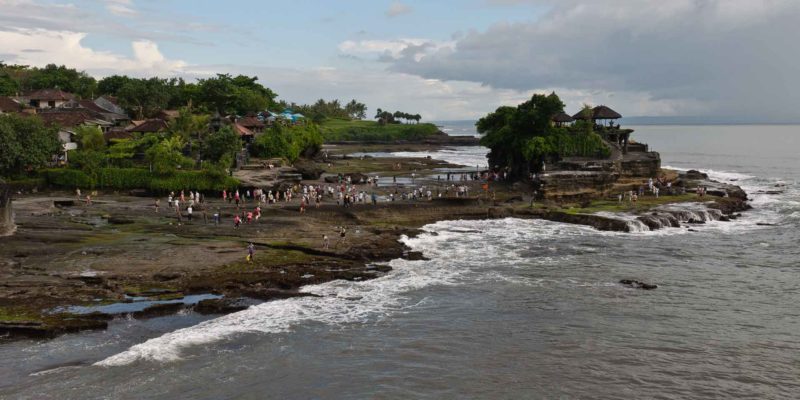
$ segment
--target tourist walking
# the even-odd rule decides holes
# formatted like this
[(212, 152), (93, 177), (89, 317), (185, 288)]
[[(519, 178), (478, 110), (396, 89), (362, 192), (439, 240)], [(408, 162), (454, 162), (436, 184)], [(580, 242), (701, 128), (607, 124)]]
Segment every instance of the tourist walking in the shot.
[(248, 245), (247, 249), (248, 253), (247, 260), (249, 262), (253, 262), (254, 258), (255, 248), (254, 244), (252, 242)]

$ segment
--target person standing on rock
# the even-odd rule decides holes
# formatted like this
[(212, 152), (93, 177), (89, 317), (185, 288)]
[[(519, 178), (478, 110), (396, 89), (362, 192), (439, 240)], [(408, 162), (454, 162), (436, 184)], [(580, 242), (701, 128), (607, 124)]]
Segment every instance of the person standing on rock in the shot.
[(328, 236), (324, 234), (323, 237), (323, 248), (324, 250), (328, 250), (329, 248), (329, 240)]
[(346, 240), (346, 229), (343, 225), (340, 229), (340, 239), (339, 239), (334, 247), (335, 248), (337, 248), (339, 244), (341, 244), (345, 242)]
[(234, 217), (234, 228), (237, 229), (239, 228), (241, 223), (241, 219), (237, 213)]
[(255, 247), (253, 243), (252, 242), (248, 245), (247, 249), (248, 253), (247, 260), (248, 262), (252, 263), (254, 259)]
[(192, 219), (193, 209), (191, 205), (187, 208), (187, 217), (188, 221), (192, 221)]
[(160, 203), (160, 199), (156, 198), (154, 202), (154, 206), (156, 214), (157, 213), (159, 213)]

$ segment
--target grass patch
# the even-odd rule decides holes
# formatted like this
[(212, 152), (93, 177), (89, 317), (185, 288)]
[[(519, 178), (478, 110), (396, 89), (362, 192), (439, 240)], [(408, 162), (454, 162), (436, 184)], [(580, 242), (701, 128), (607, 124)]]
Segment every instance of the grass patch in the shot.
[(319, 127), (321, 134), (326, 142), (344, 141), (386, 141), (409, 140), (419, 140), (435, 134), (440, 130), (433, 124), (428, 123), (416, 124), (393, 124), (381, 125), (374, 121), (367, 121), (336, 119), (326, 119)]
[(20, 307), (0, 307), (0, 322), (41, 322), (42, 318), (40, 314), (29, 309), (24, 308)]

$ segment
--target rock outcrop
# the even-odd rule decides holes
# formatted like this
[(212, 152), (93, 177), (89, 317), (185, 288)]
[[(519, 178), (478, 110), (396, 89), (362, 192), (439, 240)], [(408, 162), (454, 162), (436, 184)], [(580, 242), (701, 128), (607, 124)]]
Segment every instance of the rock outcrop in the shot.
[(0, 236), (4, 236), (11, 235), (15, 230), (15, 225), (13, 219), (13, 214), (11, 202), (11, 188), (0, 178)]

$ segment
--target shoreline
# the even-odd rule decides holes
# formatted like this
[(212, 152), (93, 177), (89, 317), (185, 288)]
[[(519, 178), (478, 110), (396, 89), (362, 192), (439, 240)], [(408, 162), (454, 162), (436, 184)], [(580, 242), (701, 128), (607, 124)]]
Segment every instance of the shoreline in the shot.
[[(218, 199), (208, 200), (207, 210), (219, 209), (225, 224), (218, 226), (200, 221), (178, 225), (177, 217), (166, 208), (156, 215), (149, 198), (110, 194), (99, 195), (94, 206), (85, 207), (73, 198), (56, 192), (19, 197), (15, 202), (18, 230), (15, 235), (1, 239), (5, 244), (0, 252), (0, 259), (9, 260), (0, 269), (7, 283), (0, 288), (0, 330), (7, 338), (46, 337), (89, 329), (104, 329), (112, 319), (120, 317), (148, 318), (173, 314), (186, 309), (216, 315), (239, 311), (254, 303), (309, 294), (298, 291), (302, 286), (342, 279), (354, 281), (369, 280), (390, 272), (391, 268), (380, 264), (397, 258), (422, 259), (425, 255), (413, 252), (398, 240), (404, 235), (414, 237), (422, 226), (442, 220), (515, 218), (538, 219), (591, 226), (600, 230), (632, 232), (631, 222), (597, 214), (595, 209), (538, 199), (532, 209), (525, 194), (531, 191), (516, 184), (501, 182), (493, 184), (494, 200), (481, 196), (436, 198), (418, 201), (381, 201), (377, 205), (361, 204), (345, 209), (327, 198), (319, 209), (312, 206), (301, 216), (295, 203), (263, 206), (263, 220), (234, 231), (229, 222), (235, 209)], [(736, 197), (707, 197), (719, 211), (715, 216), (728, 221), (747, 208), (745, 192), (729, 184)], [(113, 304), (137, 304), (142, 301), (150, 302), (146, 308), (116, 313), (52, 313), (56, 309), (73, 306), (96, 307)], [(330, 169), (362, 170), (394, 164), (395, 158), (357, 160), (344, 158)], [(665, 196), (661, 202), (642, 203), (638, 217), (650, 217), (645, 212), (676, 199), (679, 203), (698, 202), (694, 197)], [(674, 214), (671, 221), (643, 223), (654, 230), (687, 223), (702, 223)], [(335, 247), (337, 226), (348, 226), (347, 243)], [(244, 259), (248, 242), (256, 244), (255, 262), (247, 263)], [(420, 168), (440, 169), (444, 163), (421, 159)], [(480, 193), (480, 181), (450, 182), (470, 186), (473, 193)], [(197, 295), (219, 295), (188, 304), (180, 300)], [(330, 236), (332, 250), (322, 250), (321, 234)], [(405, 184), (371, 189), (383, 194)], [(420, 184), (435, 186), (436, 179), (419, 179)], [(695, 184), (713, 184), (700, 174)], [(598, 202), (594, 205), (605, 210), (615, 206)], [(325, 184), (322, 178), (304, 183)], [(401, 158), (403, 163), (415, 163), (414, 159)], [(631, 209), (623, 203), (619, 212)], [(390, 176), (390, 171), (381, 171), (381, 176)], [(397, 174), (406, 174), (410, 169), (405, 168)], [(42, 246), (49, 247), (45, 255), (41, 250)]]

